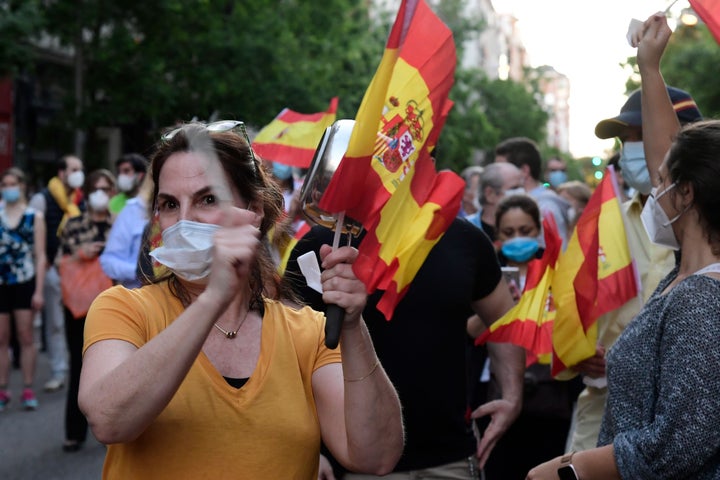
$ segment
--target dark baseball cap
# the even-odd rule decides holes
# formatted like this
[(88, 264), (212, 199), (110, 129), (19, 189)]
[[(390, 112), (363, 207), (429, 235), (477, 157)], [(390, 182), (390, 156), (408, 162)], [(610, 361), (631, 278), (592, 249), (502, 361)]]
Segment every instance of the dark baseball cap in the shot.
[[(622, 108), (618, 116), (600, 121), (595, 128), (595, 135), (599, 138), (604, 139), (617, 137), (621, 135), (625, 127), (631, 126), (642, 127), (641, 106), (641, 89), (633, 91)], [(702, 120), (702, 116), (695, 102), (688, 92), (667, 85), (667, 90), (675, 111), (681, 124), (691, 123), (695, 121)]]

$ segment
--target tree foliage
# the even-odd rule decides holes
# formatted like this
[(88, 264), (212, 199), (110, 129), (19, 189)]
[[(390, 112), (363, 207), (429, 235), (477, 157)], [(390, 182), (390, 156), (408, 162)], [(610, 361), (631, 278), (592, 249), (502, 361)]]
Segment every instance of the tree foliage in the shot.
[[(670, 38), (666, 51), (662, 59), (661, 68), (666, 84), (688, 91), (693, 97), (705, 118), (720, 118), (720, 85), (715, 80), (717, 66), (720, 62), (720, 47), (705, 25), (685, 26), (681, 24)], [(624, 65), (631, 67), (633, 73), (626, 83), (626, 88), (628, 93), (640, 87), (640, 77), (636, 57), (629, 57)]]
[[(13, 16), (0, 22), (0, 35), (17, 40), (0, 53), (0, 69), (9, 67), (30, 77), (38, 73), (20, 59), (33, 57), (22, 48), (41, 35), (56, 39), (69, 56), (66, 64), (52, 68), (65, 70), (45, 75), (59, 82), (65, 106), (57, 112), (55, 123), (71, 136), (73, 128), (88, 132), (88, 149), (93, 152), (95, 126), (123, 128), (124, 149), (147, 151), (161, 128), (189, 119), (236, 118), (258, 128), (266, 124), (285, 106), (304, 113), (324, 110), (332, 96), (340, 97), (338, 118), (353, 118), (381, 58), (393, 15), (369, 15), (369, 3), (363, 0), (327, 0), (321, 3), (290, 0), (241, 2), (234, 0), (126, 0), (117, 3), (100, 0), (43, 0), (43, 9), (37, 9), (38, 0), (27, 0), (11, 4)], [(534, 100), (532, 86), (489, 80), (479, 71), (459, 71), (451, 97), (455, 104), (440, 140), (440, 166), (461, 170), (505, 136), (522, 135), (541, 140), (545, 115)], [(483, 28), (483, 21), (465, 12), (466, 0), (442, 0), (435, 8), (453, 31), (460, 55), (465, 40)], [(76, 109), (72, 60), (77, 53), (82, 60), (82, 108)]]
[(456, 73), (456, 83), (449, 97), (456, 103), (450, 113), (439, 143), (439, 166), (459, 171), (469, 165), (481, 162), (490, 157), (495, 145), (505, 138), (523, 136), (530, 138), (542, 145), (548, 116), (536, 100), (536, 87), (508, 80), (489, 79), (482, 71), (459, 69)]
[(0, 77), (10, 74), (16, 74), (28, 66), (33, 52), (29, 39), (35, 32), (41, 30), (42, 20), (37, 0), (0, 0)]
[(195, 0), (174, 0), (106, 2), (100, 0), (52, 1), (45, 12), (48, 33), (59, 38), (63, 45), (82, 52), (84, 63), (83, 114), (75, 120), (81, 128), (143, 124), (152, 132), (161, 127), (193, 118), (207, 119), (212, 116), (245, 119), (250, 125), (263, 126), (285, 107), (310, 112), (324, 110), (332, 96), (340, 96), (339, 116), (353, 116), (381, 52), (386, 31), (371, 25), (365, 2), (357, 0), (330, 0), (318, 5), (297, 0), (247, 2)]

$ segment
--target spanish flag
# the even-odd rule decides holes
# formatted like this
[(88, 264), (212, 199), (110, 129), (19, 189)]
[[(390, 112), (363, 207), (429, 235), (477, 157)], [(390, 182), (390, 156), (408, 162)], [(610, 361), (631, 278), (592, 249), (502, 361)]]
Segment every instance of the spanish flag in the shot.
[(556, 310), (552, 339), (553, 347), (552, 374), (556, 375), (566, 369), (594, 355), (597, 341), (597, 317), (618, 308), (637, 295), (639, 291), (639, 277), (628, 246), (614, 169), (610, 166), (584, 209), (566, 249), (559, 257), (552, 287)]
[(377, 289), (387, 290), (378, 306), (388, 319), (432, 247), (438, 241), (457, 213), (464, 184), (458, 176), (451, 172), (436, 173), (430, 153), (436, 142), (451, 106), (448, 95), (454, 81), (456, 54), (452, 33), (422, 0), (403, 0), (391, 32), (380, 64), (358, 110), (346, 153), (318, 205), (329, 213), (345, 212), (347, 216), (362, 223), (368, 233), (359, 247), (359, 257), (353, 267), (356, 274), (365, 284), (369, 293)]
[(286, 108), (281, 111), (272, 122), (265, 126), (256, 136), (252, 145), (255, 152), (263, 159), (274, 161), (287, 165), (305, 168), (310, 166), (317, 146), (326, 128), (335, 121), (338, 102), (338, 97), (332, 97), (328, 109), (324, 112), (309, 114), (302, 114)]
[(718, 43), (720, 43), (720, 3), (715, 0), (690, 0), (689, 2), (694, 11), (699, 15), (710, 31)]
[(528, 266), (526, 281), (521, 298), (517, 304), (503, 316), (495, 322), (476, 339), (475, 344), (480, 345), (486, 342), (511, 343), (525, 348), (527, 353), (526, 358), (528, 366), (536, 361), (549, 364), (552, 352), (552, 329), (556, 313), (551, 292), (551, 286), (554, 276), (556, 264), (562, 244), (553, 216), (549, 215), (543, 219), (543, 226), (546, 248), (541, 258), (532, 260)]

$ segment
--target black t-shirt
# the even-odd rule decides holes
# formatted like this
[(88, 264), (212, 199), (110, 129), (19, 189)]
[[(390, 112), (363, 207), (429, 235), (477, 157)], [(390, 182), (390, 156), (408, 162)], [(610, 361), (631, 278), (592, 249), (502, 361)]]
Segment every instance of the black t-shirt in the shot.
[[(382, 293), (376, 292), (370, 296), (363, 314), (379, 358), (400, 396), (406, 429), (406, 443), (403, 455), (395, 470), (399, 471), (431, 467), (459, 460), (473, 454), (476, 444), (466, 417), (466, 321), (472, 313), (471, 303), (490, 294), (500, 281), (501, 272), (492, 244), (485, 234), (465, 219), (455, 219), (446, 233), (433, 248), (389, 321), (375, 307)], [(314, 227), (294, 248), (287, 266), (289, 278), (302, 298), (315, 309), (324, 310), (321, 295), (307, 287), (297, 265), (297, 257), (310, 250), (318, 252), (321, 244), (332, 244), (333, 232), (322, 227)]]

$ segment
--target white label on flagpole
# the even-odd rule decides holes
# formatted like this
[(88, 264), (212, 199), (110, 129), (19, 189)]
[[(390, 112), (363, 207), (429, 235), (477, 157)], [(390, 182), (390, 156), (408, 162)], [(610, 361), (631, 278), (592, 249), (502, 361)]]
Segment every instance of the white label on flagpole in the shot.
[(321, 281), (321, 272), (315, 252), (311, 251), (298, 257), (297, 261), (301, 272), (305, 278), (308, 286), (318, 292), (323, 293)]

